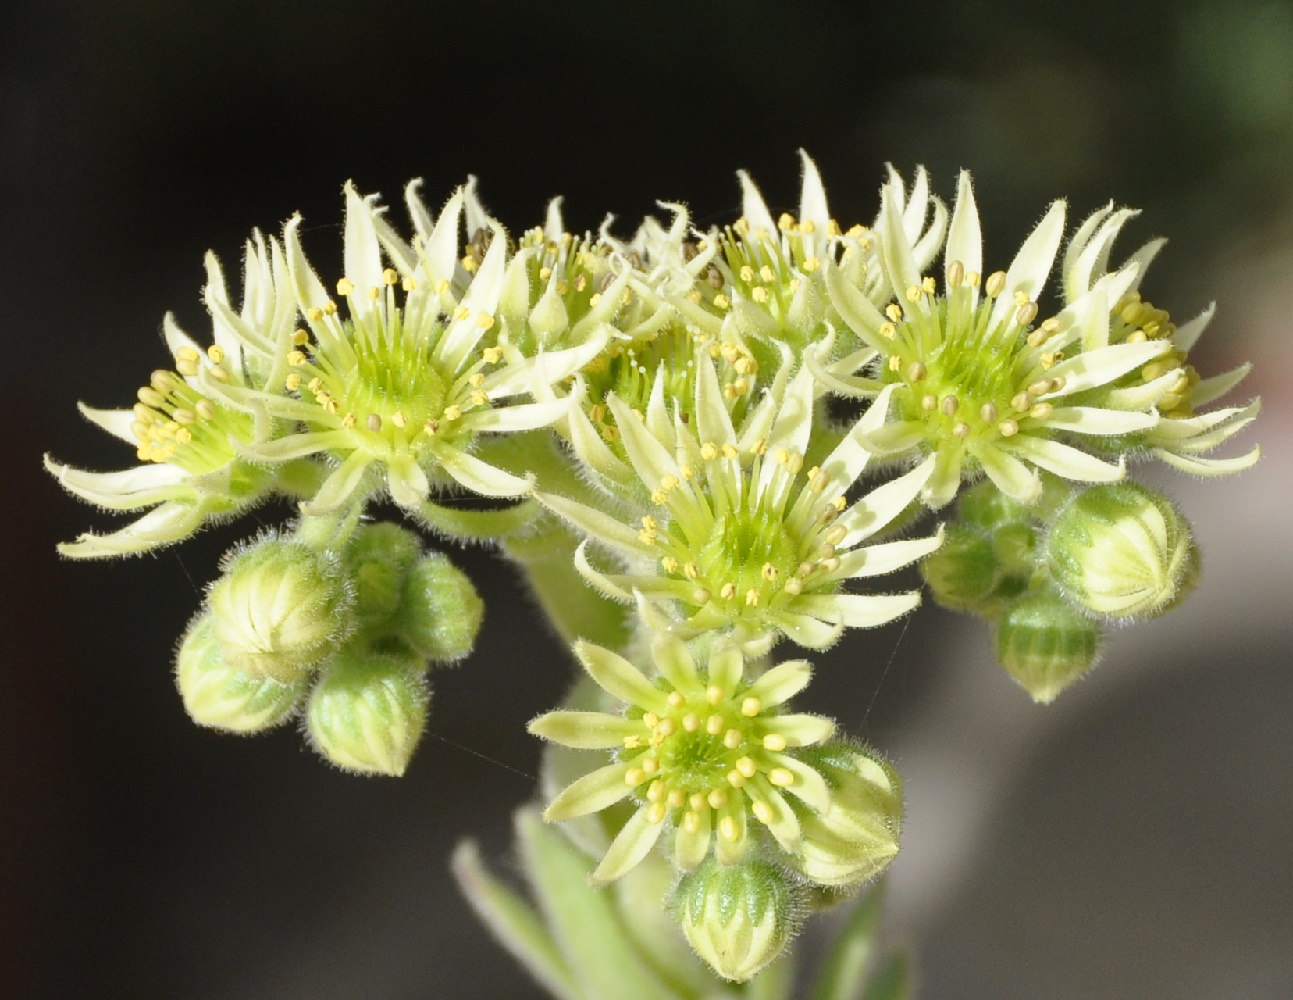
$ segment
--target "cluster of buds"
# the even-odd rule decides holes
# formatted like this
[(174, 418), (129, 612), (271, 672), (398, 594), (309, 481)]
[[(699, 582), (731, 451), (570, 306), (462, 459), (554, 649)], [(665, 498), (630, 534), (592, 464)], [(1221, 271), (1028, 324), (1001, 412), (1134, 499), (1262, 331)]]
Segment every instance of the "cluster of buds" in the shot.
[(265, 730), (300, 716), (308, 740), (329, 762), (358, 773), (401, 775), (424, 730), (430, 698), (428, 667), (462, 658), (471, 651), (484, 609), (469, 579), (440, 553), (424, 553), (416, 536), (391, 523), (360, 526), (342, 549), (316, 548), (301, 537), (265, 537), (226, 555), (221, 576), (209, 589), (206, 604), (182, 640), (177, 654), (176, 678), (187, 712), (201, 726), (247, 734)]
[[(523, 568), (597, 688), (530, 724), (548, 743), (548, 819), (600, 859), (590, 879), (608, 885), (661, 860), (675, 876), (669, 912), (699, 956), (726, 979), (748, 980), (782, 951), (812, 904), (846, 897), (879, 874), (896, 853), (903, 798), (894, 768), (837, 732), (836, 721), (786, 709), (812, 676), (805, 660), (773, 658), (779, 643), (824, 650), (850, 630), (880, 626), (913, 610), (921, 594), (873, 581), (916, 564), (937, 602), (991, 622), (1001, 664), (1037, 701), (1048, 702), (1095, 663), (1105, 625), (1172, 610), (1198, 579), (1199, 555), (1187, 523), (1166, 498), (1127, 479), (1128, 460), (1155, 459), (1202, 476), (1247, 469), (1259, 455), (1210, 456), (1255, 418), (1259, 403), (1207, 409), (1243, 379), (1247, 366), (1205, 379), (1189, 358), (1213, 311), (1179, 325), (1140, 289), (1160, 240), (1111, 267), (1112, 243), (1135, 212), (1107, 207), (1088, 217), (1065, 244), (1066, 205), (1056, 201), (1004, 270), (987, 266), (971, 178), (962, 173), (950, 212), (921, 169), (909, 185), (891, 169), (871, 223), (844, 226), (831, 216), (817, 167), (805, 155), (799, 211), (775, 217), (744, 173), (741, 218), (702, 232), (676, 203), (668, 226), (648, 218), (631, 239), (567, 232), (557, 199), (542, 224), (515, 238), (479, 204), (473, 178), (434, 214), (411, 183), (405, 195), (413, 233), (402, 236), (377, 200), (345, 185), (343, 272), (325, 281), (306, 260), (299, 215), (279, 235), (249, 240), (242, 309), (234, 310), (218, 260), (207, 258), (211, 344), (202, 347), (168, 318), (163, 329), (174, 364), (152, 374), (130, 410), (83, 409), (89, 420), (135, 447), (140, 466), (109, 474), (46, 463), (70, 492), (108, 509), (145, 512), (125, 528), (63, 545), (66, 556), (90, 558), (154, 550), (276, 495), (298, 503), (300, 520), (231, 553), (179, 648), (176, 674), (187, 711), (203, 726), (252, 733), (298, 717), (310, 743), (331, 762), (356, 772), (402, 774), (426, 724), (429, 667), (469, 653), (484, 609), (469, 580), (404, 526), (365, 520), (371, 505), (385, 500), (438, 535), (498, 543)], [(1043, 313), (1048, 282), (1061, 305)], [(920, 529), (929, 510), (946, 521)]]

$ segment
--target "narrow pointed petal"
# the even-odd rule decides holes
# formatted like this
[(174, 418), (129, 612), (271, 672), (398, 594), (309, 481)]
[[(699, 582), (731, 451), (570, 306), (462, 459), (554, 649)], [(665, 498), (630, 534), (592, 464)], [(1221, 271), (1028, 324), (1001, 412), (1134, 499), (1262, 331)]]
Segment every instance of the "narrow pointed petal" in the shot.
[(1193, 348), (1215, 314), (1215, 302), (1210, 304), (1199, 316), (1179, 327), (1172, 336), (1172, 342), (1179, 350), (1187, 352)]
[(770, 756), (775, 765), (788, 771), (794, 776), (794, 783), (784, 787), (818, 812), (824, 812), (830, 807), (831, 799), (829, 788), (820, 773), (811, 767), (795, 758), (785, 754), (778, 753)]
[(1070, 268), (1067, 258), (1064, 267), (1066, 296), (1072, 301), (1092, 287), (1093, 283), (1108, 270), (1108, 262), (1112, 245), (1123, 226), (1131, 219), (1140, 214), (1138, 210), (1122, 209), (1107, 215), (1073, 261)]
[(166, 463), (151, 463), (116, 472), (98, 473), (81, 470), (55, 461), (47, 455), (43, 459), (46, 470), (58, 479), (59, 483), (75, 495), (90, 502), (109, 509), (126, 510), (147, 506), (193, 492), (193, 486), (188, 484), (190, 477), (182, 468)]
[(351, 498), (359, 487), (372, 462), (371, 457), (360, 451), (355, 451), (330, 474), (312, 499), (302, 505), (302, 511), (308, 516), (318, 516), (337, 510)]
[[(424, 265), (432, 282), (452, 280), (458, 257), (459, 233), (464, 197), (464, 190), (459, 187), (447, 202), (433, 228), (427, 228), (422, 234), (424, 238)], [(430, 227), (432, 221), (410, 187), (406, 197), (410, 207), (410, 211), (421, 226)]]
[(807, 614), (797, 614), (790, 611), (781, 610), (768, 613), (765, 617), (766, 621), (777, 628), (798, 645), (812, 650), (824, 650), (835, 644), (842, 635), (844, 628), (843, 624), (826, 622)]
[(662, 480), (667, 476), (680, 479), (679, 467), (667, 448), (648, 432), (641, 418), (614, 394), (607, 396), (607, 403), (615, 418), (627, 456), (644, 485), (653, 490), (660, 486)]
[(530, 480), (521, 478), (487, 463), (454, 447), (438, 442), (432, 449), (442, 469), (461, 485), (483, 496), (503, 498), (520, 496), (529, 493), (534, 485)]
[(534, 495), (540, 502), (588, 536), (590, 540), (609, 546), (630, 555), (645, 556), (652, 559), (656, 557), (656, 549), (640, 541), (638, 531), (604, 512), (579, 502), (553, 494), (539, 492)]
[(1082, 406), (1056, 408), (1045, 420), (1045, 425), (1048, 429), (1066, 431), (1091, 435), (1120, 435), (1149, 429), (1160, 421), (1154, 413), (1141, 413)]
[(623, 717), (598, 712), (562, 710), (545, 713), (530, 722), (526, 728), (529, 732), (544, 739), (576, 749), (611, 749), (623, 747), (625, 738), (643, 733), (643, 724)]
[(998, 447), (990, 447), (982, 450), (978, 457), (988, 478), (1008, 497), (1022, 504), (1030, 505), (1039, 499), (1042, 489), (1040, 477), (1022, 461)]
[(625, 775), (632, 765), (627, 762), (617, 762), (597, 769), (573, 782), (560, 792), (545, 809), (543, 817), (546, 822), (557, 822), (601, 811), (628, 796), (632, 790), (625, 780)]
[(78, 409), (85, 418), (113, 436), (131, 445), (138, 445), (138, 440), (131, 428), (137, 419), (132, 409), (112, 410), (94, 408), (82, 403), (77, 403)]
[(834, 734), (837, 727), (833, 719), (822, 716), (805, 713), (777, 716), (775, 726), (776, 732), (784, 737), (788, 747), (799, 747), (817, 744), (830, 739)]
[(879, 334), (879, 330), (887, 321), (882, 313), (863, 291), (852, 284), (837, 265), (829, 260), (823, 274), (831, 302), (849, 328), (872, 348), (881, 353), (887, 353), (891, 348), (889, 342)]
[(830, 621), (834, 620), (847, 627), (854, 628), (869, 628), (884, 624), (914, 609), (920, 602), (920, 593), (915, 591), (897, 594), (862, 595), (850, 594), (839, 594), (827, 596), (802, 596), (795, 599), (789, 606), (796, 610)]
[(631, 817), (614, 840), (598, 867), (589, 877), (590, 883), (595, 886), (608, 884), (621, 877), (643, 860), (656, 844), (664, 828), (663, 822), (653, 824), (647, 817), (647, 809), (641, 808)]
[(688, 871), (699, 866), (708, 854), (712, 832), (711, 810), (707, 808), (695, 814), (696, 818), (696, 828), (690, 832), (685, 825), (680, 825), (675, 835), (673, 861), (681, 870)]
[(759, 817), (767, 829), (783, 850), (793, 854), (799, 850), (802, 837), (802, 831), (797, 818), (782, 795), (772, 787), (762, 775), (757, 776), (745, 786), (746, 793), (753, 801), (766, 807), (766, 820)]
[(1252, 467), (1260, 458), (1261, 453), (1260, 446), (1256, 446), (1244, 455), (1233, 458), (1218, 459), (1214, 458), (1189, 457), (1172, 453), (1163, 449), (1154, 449), (1153, 454), (1162, 461), (1182, 471), (1203, 476), (1218, 476), (1245, 470)]
[(772, 668), (752, 683), (747, 690), (747, 696), (755, 698), (766, 708), (779, 705), (790, 699), (807, 687), (812, 678), (812, 666), (804, 660), (785, 661)]
[(1053, 203), (1041, 221), (1023, 244), (1009, 268), (1003, 292), (994, 306), (990, 321), (990, 329), (1005, 321), (1017, 307), (1014, 296), (1017, 291), (1023, 292), (1031, 301), (1037, 301), (1052, 267), (1063, 234), (1066, 204), (1061, 200)]
[(803, 172), (799, 215), (801, 223), (806, 220), (812, 223), (814, 232), (804, 240), (810, 256), (820, 256), (824, 248), (828, 237), (830, 218), (825, 191), (819, 172), (814, 162), (803, 149), (799, 149), (799, 153), (801, 160)]
[(594, 567), (589, 560), (587, 554), (588, 540), (584, 539), (577, 547), (574, 554), (574, 567), (581, 577), (595, 589), (612, 600), (627, 604), (634, 602), (633, 594)]
[(738, 170), (737, 174), (742, 188), (742, 214), (749, 226), (750, 233), (757, 236), (762, 229), (770, 239), (778, 232), (776, 225), (756, 185), (744, 170)]
[(568, 397), (557, 401), (497, 407), (473, 412), (467, 415), (463, 424), (477, 431), (510, 432), (534, 429), (549, 426), (568, 413), (572, 400)]
[(652, 642), (652, 657), (662, 675), (677, 690), (686, 690), (698, 685), (699, 679), (695, 662), (685, 644), (675, 637), (666, 635), (656, 637)]
[[(913, 255), (911, 243), (903, 227), (902, 210), (895, 198), (895, 193), (889, 185), (883, 191), (883, 206), (880, 218), (879, 247), (884, 263), (885, 272), (890, 278), (895, 296), (901, 297), (907, 288), (920, 286), (922, 275)], [(916, 308), (903, 299), (903, 304), (907, 309)], [(884, 352), (884, 346), (877, 344), (877, 348)]]
[(962, 170), (959, 176), (957, 197), (948, 233), (944, 257), (948, 267), (954, 262), (960, 262), (964, 273), (982, 273), (982, 239), (980, 222), (969, 172)]
[(589, 674), (598, 685), (624, 703), (659, 713), (666, 711), (667, 705), (665, 694), (643, 675), (639, 669), (625, 658), (607, 649), (581, 640), (575, 643), (574, 652)]
[(739, 650), (729, 642), (723, 642), (715, 645), (708, 662), (708, 677), (709, 683), (717, 685), (725, 691), (732, 691), (740, 681), (743, 673), (743, 658)]
[(1010, 441), (1011, 450), (1017, 455), (1029, 460), (1042, 469), (1072, 480), (1086, 482), (1115, 482), (1125, 477), (1125, 462), (1120, 458), (1118, 465), (1112, 465), (1081, 450), (1051, 440), (1035, 438), (1029, 435), (1020, 435)]
[(883, 528), (908, 507), (929, 481), (936, 468), (937, 455), (928, 458), (912, 471), (875, 489), (858, 501), (842, 515), (839, 522), (848, 529), (848, 533), (840, 544), (840, 548), (850, 548)]
[(199, 505), (172, 503), (164, 503), (117, 532), (101, 535), (89, 533), (80, 535), (74, 542), (58, 544), (58, 551), (64, 556), (81, 559), (110, 557), (138, 553), (181, 540), (194, 532), (202, 524), (204, 513)]
[(1171, 342), (1163, 340), (1149, 340), (1138, 343), (1120, 343), (1078, 355), (1054, 366), (1047, 374), (1052, 378), (1063, 378), (1063, 389), (1045, 398), (1053, 398), (1070, 395), (1108, 383), (1171, 349)]
[(903, 568), (933, 552), (941, 546), (944, 535), (941, 525), (936, 535), (915, 539), (907, 539), (856, 549), (842, 556), (839, 569), (829, 576), (838, 579), (862, 579), (886, 574)]
[(387, 484), (392, 500), (399, 506), (408, 510), (416, 510), (428, 500), (430, 487), (427, 475), (412, 455), (397, 455), (388, 462), (387, 473)]
[(1208, 404), (1225, 395), (1242, 381), (1249, 373), (1252, 367), (1251, 363), (1244, 363), (1225, 373), (1202, 380), (1191, 390), (1190, 397), (1191, 404), (1197, 408)]

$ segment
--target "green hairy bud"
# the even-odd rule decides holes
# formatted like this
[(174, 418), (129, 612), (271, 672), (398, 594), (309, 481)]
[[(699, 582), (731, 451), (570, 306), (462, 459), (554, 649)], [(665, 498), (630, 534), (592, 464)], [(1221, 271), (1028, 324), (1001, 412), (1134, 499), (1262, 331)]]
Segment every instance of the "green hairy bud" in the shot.
[(432, 552), (413, 566), (405, 580), (398, 629), (408, 643), (421, 656), (430, 661), (451, 661), (463, 658), (471, 652), (483, 618), (484, 604), (468, 577), (443, 554)]
[(1198, 579), (1198, 555), (1188, 523), (1164, 497), (1136, 483), (1122, 483), (1092, 487), (1080, 494), (1057, 516), (1048, 543), (1049, 568), (1056, 582), (1068, 597), (1093, 613), (1120, 619), (1158, 615), (1180, 600)]
[(1048, 587), (1042, 591), (1026, 594), (1008, 609), (998, 625), (997, 638), (997, 657), (1015, 680), (1039, 703), (1049, 704), (1061, 691), (1087, 672), (1095, 664), (1101, 632), (1095, 622), (1066, 603), (1057, 592)]
[(421, 542), (415, 534), (393, 523), (384, 522), (361, 526), (356, 532), (344, 555), (354, 587), (354, 610), (361, 627), (383, 627), (400, 609), (406, 576), (422, 552)]
[(943, 545), (920, 564), (920, 571), (939, 604), (953, 610), (977, 611), (990, 598), (998, 583), (1000, 577), (991, 539), (979, 531), (962, 525), (954, 524), (947, 529)]
[(803, 846), (792, 862), (797, 870), (818, 885), (837, 887), (855, 886), (882, 873), (897, 853), (903, 805), (901, 782), (895, 768), (850, 744), (837, 742), (804, 751), (805, 760), (824, 777), (831, 792), (829, 808), (816, 814), (804, 809), (800, 817)]
[(699, 956), (721, 977), (740, 983), (750, 979), (780, 954), (800, 924), (805, 895), (803, 887), (775, 865), (764, 861), (752, 861), (729, 867), (711, 859), (681, 880), (675, 891), (676, 915), (686, 937)]
[(289, 683), (281, 683), (271, 678), (253, 676), (228, 664), (213, 634), (213, 617), (207, 613), (192, 624), (181, 643), (176, 660), (176, 681), (186, 710), (195, 723), (204, 727), (240, 733), (254, 733), (279, 725), (292, 717), (305, 691), (307, 680), (303, 677)]
[(306, 674), (350, 631), (352, 597), (334, 558), (291, 539), (269, 538), (226, 556), (223, 575), (211, 588), (207, 601), (213, 617), (213, 633), (227, 663), (253, 676), (266, 677), (290, 684)]
[(329, 661), (311, 694), (306, 714), (306, 730), (315, 748), (328, 760), (346, 770), (370, 774), (403, 775), (424, 729), (431, 695), (420, 665), (405, 658), (375, 654), (365, 655), (346, 648)]

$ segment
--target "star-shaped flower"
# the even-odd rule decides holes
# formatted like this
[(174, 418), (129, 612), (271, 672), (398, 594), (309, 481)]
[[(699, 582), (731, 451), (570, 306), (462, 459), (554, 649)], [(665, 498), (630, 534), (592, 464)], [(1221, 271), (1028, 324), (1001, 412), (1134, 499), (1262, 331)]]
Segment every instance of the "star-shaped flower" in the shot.
[(554, 822), (594, 813), (630, 797), (638, 808), (616, 836), (591, 878), (596, 885), (614, 881), (638, 864), (670, 828), (673, 832), (670, 856), (683, 869), (696, 868), (712, 850), (721, 864), (737, 864), (751, 854), (760, 839), (754, 819), (783, 851), (793, 855), (801, 847), (800, 823), (786, 796), (792, 795), (816, 812), (830, 809), (830, 791), (822, 775), (796, 758), (795, 749), (822, 742), (832, 735), (836, 724), (821, 716), (784, 713), (784, 703), (808, 684), (812, 668), (804, 661), (783, 662), (750, 682), (744, 678), (744, 658), (733, 644), (716, 643), (702, 670), (679, 638), (662, 634), (653, 641), (651, 655), (660, 676), (652, 680), (623, 656), (587, 642), (576, 643), (574, 651), (594, 681), (625, 706), (623, 714), (554, 710), (532, 721), (529, 731), (554, 742), (579, 749), (616, 750), (614, 761), (574, 781), (549, 804), (543, 818)]

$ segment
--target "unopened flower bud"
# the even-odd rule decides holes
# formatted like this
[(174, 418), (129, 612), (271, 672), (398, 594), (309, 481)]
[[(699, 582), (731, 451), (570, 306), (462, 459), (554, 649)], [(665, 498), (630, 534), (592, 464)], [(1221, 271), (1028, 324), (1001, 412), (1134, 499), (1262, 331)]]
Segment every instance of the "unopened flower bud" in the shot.
[(746, 982), (780, 954), (803, 918), (805, 890), (784, 871), (766, 861), (752, 861), (725, 867), (712, 858), (682, 878), (675, 891), (676, 914), (687, 939), (700, 957), (722, 978), (739, 982)]
[(837, 742), (801, 751), (803, 760), (824, 776), (831, 793), (831, 807), (819, 813), (801, 809), (802, 849), (791, 861), (805, 877), (821, 885), (838, 887), (855, 885), (877, 876), (897, 854), (903, 804), (901, 783), (895, 768), (850, 744)]
[(1061, 691), (1087, 672), (1095, 664), (1101, 631), (1095, 622), (1069, 605), (1054, 589), (1048, 587), (1043, 590), (1025, 594), (1008, 609), (999, 623), (997, 633), (997, 658), (1015, 680), (1039, 703), (1049, 704)]
[(484, 605), (469, 578), (442, 553), (431, 553), (411, 568), (406, 579), (399, 621), (401, 633), (410, 646), (426, 659), (433, 661), (451, 661), (467, 656), (473, 647), (484, 614)]
[(958, 501), (958, 512), (964, 522), (991, 530), (1007, 524), (1028, 522), (1032, 516), (1031, 508), (1007, 497), (990, 479), (986, 479), (963, 491)]
[(1048, 543), (1049, 570), (1068, 598), (1097, 614), (1118, 618), (1156, 615), (1176, 603), (1198, 578), (1198, 556), (1188, 523), (1163, 496), (1133, 482), (1095, 486), (1079, 494), (1056, 518)]
[(307, 732), (314, 746), (323, 756), (343, 769), (364, 773), (402, 776), (424, 729), (431, 695), (421, 665), (404, 658), (377, 654), (365, 654), (346, 648), (330, 660), (313, 688), (306, 713)]
[(197, 619), (189, 629), (181, 643), (176, 659), (176, 680), (186, 711), (196, 724), (209, 728), (244, 733), (254, 733), (273, 727), (291, 718), (306, 689), (306, 679), (302, 677), (291, 683), (281, 683), (271, 678), (252, 676), (227, 664), (213, 633), (213, 618), (208, 614)]
[(290, 684), (310, 671), (351, 628), (351, 597), (335, 559), (300, 542), (270, 537), (226, 558), (223, 576), (212, 586), (207, 600), (213, 617), (213, 632), (227, 663), (250, 674)]
[(997, 585), (1000, 575), (990, 538), (978, 530), (954, 523), (947, 528), (942, 546), (927, 557), (920, 565), (920, 571), (939, 605), (955, 610), (977, 611), (990, 597)]
[(422, 553), (421, 542), (415, 534), (393, 523), (381, 522), (362, 526), (357, 529), (345, 553), (345, 559), (354, 588), (354, 611), (361, 627), (383, 626), (394, 616), (400, 607), (407, 573)]
[(540, 345), (547, 346), (555, 342), (569, 327), (569, 316), (564, 302), (552, 287), (548, 287), (541, 296), (529, 316), (529, 325)]

